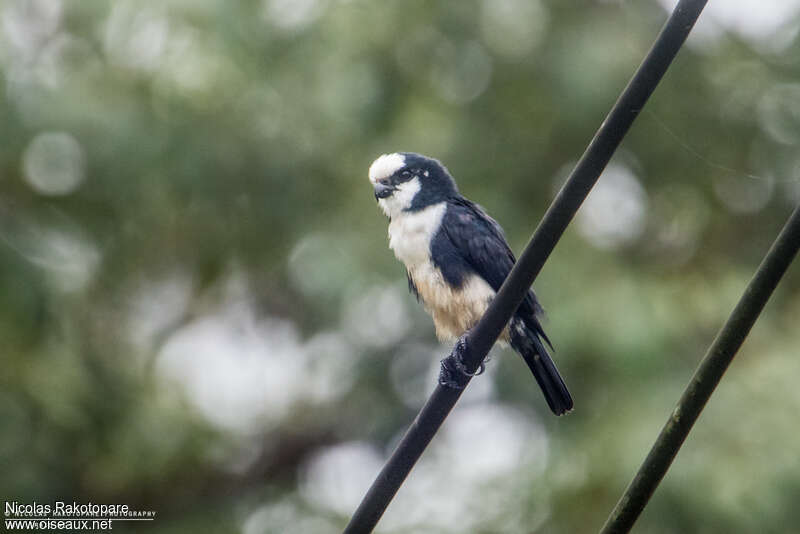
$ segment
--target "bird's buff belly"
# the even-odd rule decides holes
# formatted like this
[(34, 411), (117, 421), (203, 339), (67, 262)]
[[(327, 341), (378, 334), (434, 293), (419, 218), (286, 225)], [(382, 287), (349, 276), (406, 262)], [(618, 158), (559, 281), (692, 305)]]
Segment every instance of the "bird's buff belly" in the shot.
[(440, 270), (428, 261), (409, 269), (409, 273), (425, 308), (433, 318), (437, 337), (443, 341), (453, 341), (462, 335), (480, 320), (496, 293), (483, 278), (475, 275), (466, 278), (460, 287), (455, 288), (445, 282)]

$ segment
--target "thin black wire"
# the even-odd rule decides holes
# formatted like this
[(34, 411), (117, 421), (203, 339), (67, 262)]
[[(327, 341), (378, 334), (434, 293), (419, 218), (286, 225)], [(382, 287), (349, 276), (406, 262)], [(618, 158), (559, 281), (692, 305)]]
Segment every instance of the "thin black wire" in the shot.
[(718, 334), (697, 369), (642, 465), (610, 515), (602, 529), (600, 534), (616, 534), (629, 532), (667, 471), (700, 414), (761, 312), (766, 303), (800, 248), (800, 205), (793, 213), (765, 257), (727, 321)]
[[(654, 44), (600, 127), (566, 182), (547, 211), (528, 244), (483, 317), (469, 335), (465, 360), (469, 372), (476, 370), (519, 305), (558, 241), (648, 99), (658, 84), (697, 20), (707, 0), (681, 0), (663, 27)], [(344, 530), (344, 534), (367, 533), (372, 531), (399, 488), (461, 395), (462, 391), (438, 385), (375, 480)]]

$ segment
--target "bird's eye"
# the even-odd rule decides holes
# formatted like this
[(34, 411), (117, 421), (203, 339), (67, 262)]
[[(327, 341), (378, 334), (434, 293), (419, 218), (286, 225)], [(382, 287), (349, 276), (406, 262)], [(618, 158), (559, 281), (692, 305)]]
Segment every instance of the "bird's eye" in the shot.
[(412, 173), (408, 170), (405, 170), (401, 172), (401, 176), (404, 177), (410, 177)]

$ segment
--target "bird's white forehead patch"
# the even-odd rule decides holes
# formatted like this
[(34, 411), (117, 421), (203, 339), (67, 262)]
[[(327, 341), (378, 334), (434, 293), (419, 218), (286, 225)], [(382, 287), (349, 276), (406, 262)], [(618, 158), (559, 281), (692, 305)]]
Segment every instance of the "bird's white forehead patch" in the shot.
[(371, 165), (369, 169), (369, 180), (373, 183), (377, 182), (377, 181), (391, 176), (405, 165), (405, 158), (402, 154), (396, 153), (380, 155)]

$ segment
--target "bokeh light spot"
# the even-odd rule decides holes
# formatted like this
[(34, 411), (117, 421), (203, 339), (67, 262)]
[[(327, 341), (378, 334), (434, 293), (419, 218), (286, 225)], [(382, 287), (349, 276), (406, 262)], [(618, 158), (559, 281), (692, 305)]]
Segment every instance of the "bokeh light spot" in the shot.
[(464, 104), (473, 100), (482, 94), (486, 89), (490, 81), (492, 72), (492, 62), (482, 45), (473, 41), (458, 45), (446, 40), (434, 51), (434, 67), (432, 71), (432, 82), (442, 98), (454, 104)]
[(322, 449), (301, 466), (301, 474), (300, 491), (309, 503), (344, 515), (351, 513), (356, 507), (383, 463), (383, 458), (375, 447), (365, 442), (348, 442)]
[(70, 134), (62, 132), (50, 132), (37, 135), (30, 143), (23, 154), (23, 176), (28, 184), (37, 192), (44, 195), (65, 195), (71, 193), (77, 189), (85, 179), (85, 159), (83, 151), (79, 143)]
[(301, 30), (313, 23), (322, 13), (324, 6), (320, 0), (265, 0), (263, 7), (264, 18), (274, 26), (284, 30), (289, 30), (296, 31)]
[(542, 38), (547, 27), (548, 21), (548, 12), (538, 0), (484, 0), (482, 4), (481, 21), (481, 27), (483, 39), (493, 52), (512, 58), (522, 58), (529, 54)]
[(631, 170), (619, 164), (612, 164), (607, 167), (577, 215), (576, 220), (578, 230), (590, 243), (599, 248), (616, 248), (633, 242), (643, 233), (648, 200), (645, 190)]

